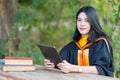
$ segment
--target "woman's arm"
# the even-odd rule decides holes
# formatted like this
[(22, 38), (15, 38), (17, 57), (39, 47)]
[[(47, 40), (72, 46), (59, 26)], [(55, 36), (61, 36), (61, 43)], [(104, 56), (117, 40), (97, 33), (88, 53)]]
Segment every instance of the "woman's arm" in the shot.
[(57, 65), (59, 69), (60, 67), (61, 71), (65, 73), (74, 72), (87, 73), (94, 74), (98, 74), (98, 71), (95, 66), (81, 66), (73, 65), (64, 60), (62, 63), (60, 63)]
[(98, 69), (97, 71), (96, 66), (77, 66), (78, 68), (78, 72), (86, 73), (97, 74), (98, 74)]

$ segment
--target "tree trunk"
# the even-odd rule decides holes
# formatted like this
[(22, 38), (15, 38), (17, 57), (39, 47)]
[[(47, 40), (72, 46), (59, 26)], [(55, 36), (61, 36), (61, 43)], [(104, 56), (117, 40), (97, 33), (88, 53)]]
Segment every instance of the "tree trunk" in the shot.
[(0, 0), (0, 49), (1, 47), (0, 55), (1, 53), (4, 48), (3, 49), (4, 45), (3, 47), (5, 39), (5, 38), (10, 36), (10, 34), (14, 21), (14, 17), (16, 12), (16, 8), (17, 9), (13, 0)]

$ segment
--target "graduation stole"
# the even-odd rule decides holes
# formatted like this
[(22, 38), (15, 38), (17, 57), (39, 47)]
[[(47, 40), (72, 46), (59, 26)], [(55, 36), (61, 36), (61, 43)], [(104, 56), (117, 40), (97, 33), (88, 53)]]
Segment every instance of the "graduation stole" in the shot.
[[(78, 42), (75, 41), (75, 43), (78, 47), (80, 50), (78, 50), (78, 65), (81, 66), (89, 66), (90, 65), (89, 61), (90, 63), (89, 58), (89, 49), (85, 49), (86, 47), (91, 46), (94, 42), (89, 42), (91, 43), (86, 44), (85, 46), (81, 47)], [(105, 41), (108, 48), (109, 53), (110, 51), (110, 50), (107, 40), (104, 38), (99, 38), (95, 41), (96, 42), (100, 40), (104, 40)]]

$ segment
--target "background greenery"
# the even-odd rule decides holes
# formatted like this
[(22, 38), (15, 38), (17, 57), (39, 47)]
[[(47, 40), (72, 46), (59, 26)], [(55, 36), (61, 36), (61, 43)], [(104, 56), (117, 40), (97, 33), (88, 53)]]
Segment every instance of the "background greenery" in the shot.
[[(120, 60), (119, 62), (120, 54), (120, 29), (120, 0), (18, 0), (18, 2), (15, 0), (13, 0), (17, 6), (18, 7), (15, 18), (15, 24), (12, 28), (11, 36), (6, 38), (4, 41), (5, 44), (6, 42), (5, 48), (1, 50), (0, 51), (1, 54), (19, 56), (30, 56), (34, 58), (34, 63), (38, 64), (43, 65), (43, 60), (44, 58), (39, 49), (37, 45), (39, 43), (43, 43), (51, 45), (55, 45), (58, 51), (65, 45), (72, 40), (73, 32), (74, 34), (75, 24), (75, 17), (76, 13), (82, 6), (89, 5), (94, 6), (99, 16), (100, 22), (105, 31), (107, 32), (110, 38), (111, 43), (113, 47), (114, 54), (114, 58), (115, 72), (116, 77), (120, 77)], [(18, 35), (18, 45), (15, 50), (12, 49), (9, 42), (15, 37), (17, 31)]]

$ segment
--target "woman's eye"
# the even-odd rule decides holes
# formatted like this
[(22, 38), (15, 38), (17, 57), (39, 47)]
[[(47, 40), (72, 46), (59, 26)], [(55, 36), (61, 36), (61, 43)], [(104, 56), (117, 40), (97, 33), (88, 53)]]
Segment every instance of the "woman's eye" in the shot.
[(81, 19), (76, 20), (79, 21), (81, 21)]
[(89, 20), (87, 19), (84, 21), (89, 22)]

